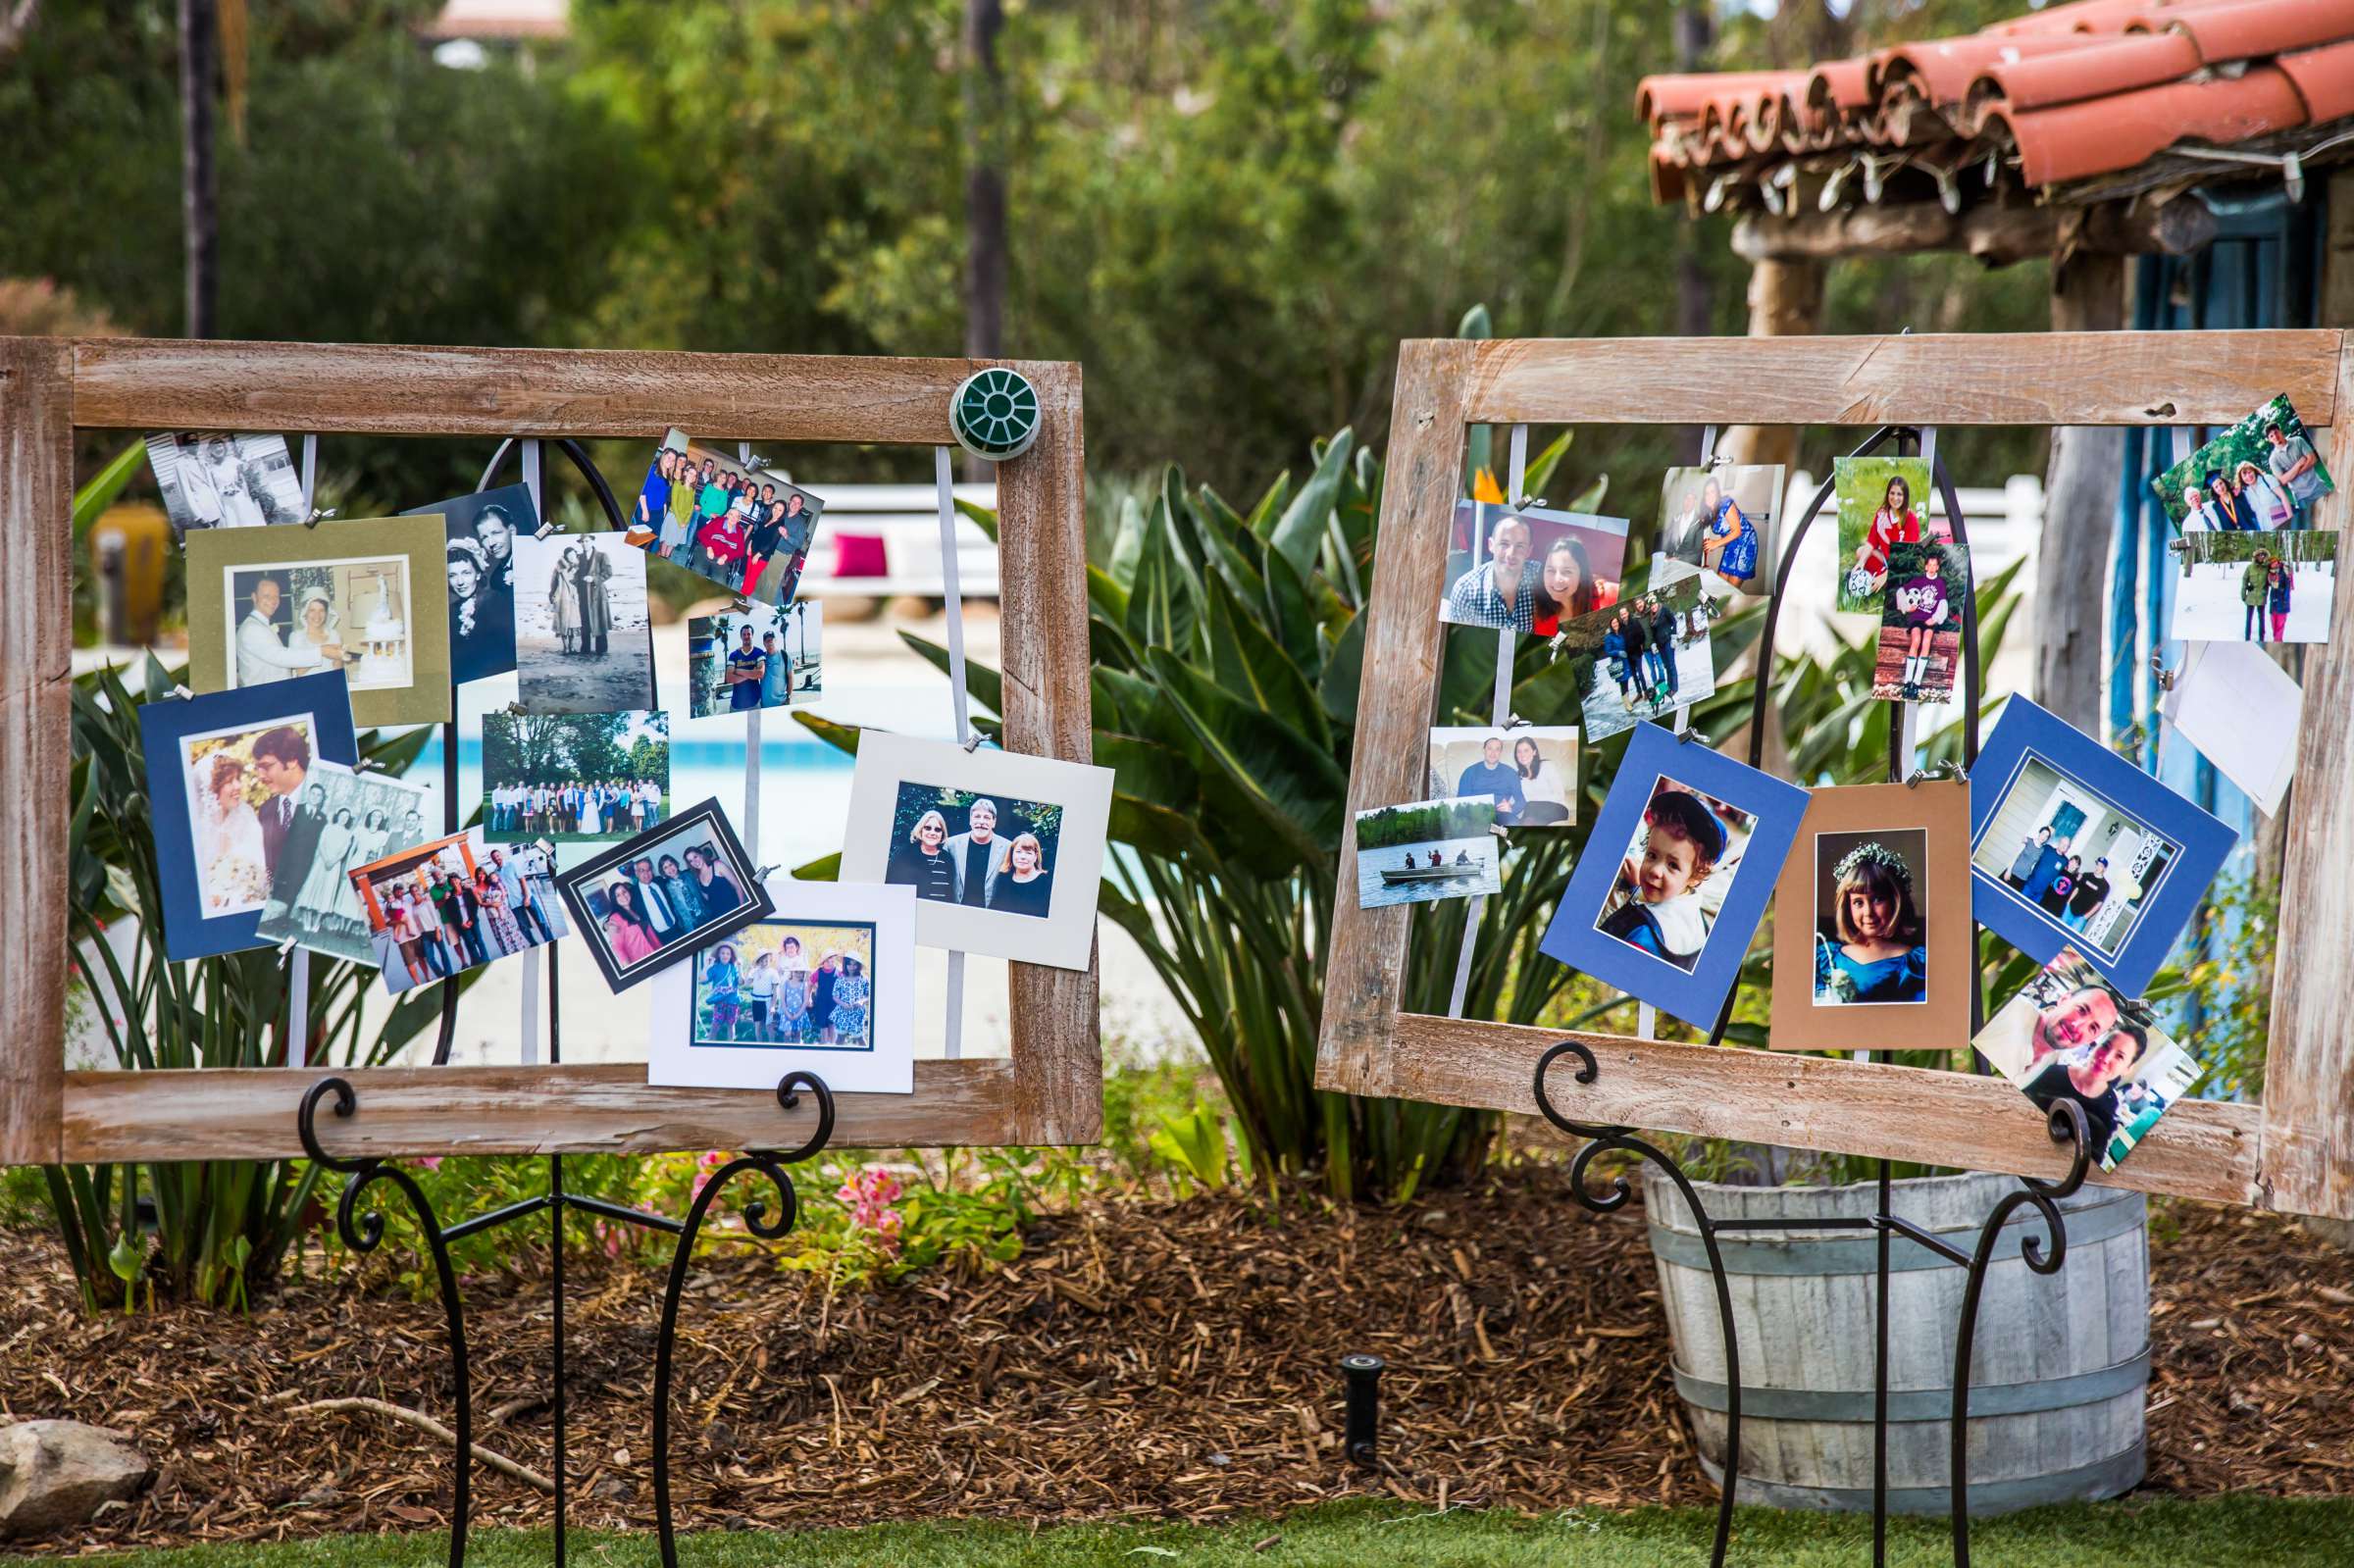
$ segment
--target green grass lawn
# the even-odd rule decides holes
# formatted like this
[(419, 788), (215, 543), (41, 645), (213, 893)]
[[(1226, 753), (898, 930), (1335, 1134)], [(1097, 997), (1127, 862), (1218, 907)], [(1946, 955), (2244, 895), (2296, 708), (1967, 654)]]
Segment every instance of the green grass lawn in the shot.
[[(1347, 1568), (1409, 1562), (1421, 1568), (1677, 1568), (1707, 1564), (1714, 1510), (1581, 1511), (1534, 1518), (1499, 1511), (1431, 1512), (1395, 1504), (1339, 1504), (1264, 1521), (1216, 1527), (1070, 1525), (1039, 1530), (994, 1523), (900, 1524), (835, 1531), (708, 1533), (681, 1540), (681, 1561), (701, 1568), (1148, 1568), (1162, 1563)], [(1973, 1535), (1973, 1561), (1981, 1568), (2340, 1568), (2354, 1559), (2354, 1499), (2226, 1498), (2197, 1502), (2165, 1499), (2041, 1508), (1980, 1523)], [(108, 1568), (434, 1568), (446, 1561), (446, 1536), (418, 1534), (383, 1537), (340, 1536), (278, 1546), (217, 1546), (109, 1555)], [(1869, 1521), (1864, 1517), (1786, 1514), (1745, 1509), (1739, 1517), (1728, 1568), (1852, 1568), (1869, 1560)], [(486, 1568), (539, 1568), (552, 1558), (546, 1532), (478, 1531), (470, 1537), (468, 1559)], [(658, 1560), (651, 1531), (634, 1536), (574, 1534), (570, 1560), (586, 1565), (640, 1565)], [(1941, 1565), (1951, 1561), (1944, 1521), (1899, 1520), (1892, 1525), (1891, 1564)]]

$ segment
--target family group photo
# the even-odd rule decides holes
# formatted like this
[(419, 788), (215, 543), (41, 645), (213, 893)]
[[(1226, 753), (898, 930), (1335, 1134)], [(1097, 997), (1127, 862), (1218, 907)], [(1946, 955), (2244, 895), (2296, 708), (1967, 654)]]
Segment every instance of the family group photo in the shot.
[(715, 450), (691, 445), (685, 433), (674, 429), (657, 451), (631, 513), (625, 538), (630, 545), (687, 569), (745, 598), (776, 606), (792, 601), (823, 504), (816, 494), (789, 482), (779, 474), (745, 465)]
[(1579, 732), (1575, 728), (1515, 725), (1509, 729), (1470, 727), (1437, 727), (1429, 732), (1430, 762), (1427, 791), (1430, 798), (1486, 799), (1494, 804), (1498, 828), (1566, 827), (1576, 823)]
[(1460, 500), (1454, 513), (1441, 618), (1451, 624), (1511, 630), (1526, 635), (1552, 636), (1572, 620), (1616, 602), (1623, 575), (1628, 522), (1620, 519), (1528, 507), (1517, 510), (1487, 502)]
[(1359, 811), (1355, 819), (1358, 906), (1369, 908), (1499, 892), (1502, 842), (1494, 831), (1499, 826), (1494, 805), (1487, 799), (1438, 798)]
[(2017, 904), (2066, 932), (2075, 945), (2114, 956), (2132, 934), (2145, 889), (2158, 883), (2180, 848), (2041, 756), (2030, 756), (2009, 784), (1973, 852), (1972, 865), (1996, 880)]
[(177, 536), (198, 530), (290, 524), (304, 522), (300, 477), (282, 436), (270, 434), (202, 432), (153, 434), (144, 445), (165, 510)]
[(1756, 818), (1750, 813), (1663, 775), (1657, 777), (1631, 839), (1626, 844), (1593, 930), (1686, 972), (1696, 967), (1742, 864)]
[(2332, 630), (2338, 530), (2303, 530), (2262, 531), (2190, 531), (2175, 542), (2182, 560), (2172, 611), (2172, 634), (2186, 641), (2246, 641), (2255, 644), (2327, 642)]
[(1954, 542), (1953, 527), (1944, 516), (1932, 515), (1931, 471), (1924, 457), (1838, 457), (1833, 464), (1838, 523), (1837, 610), (1881, 615), (1884, 608), (1881, 595), (1891, 578), (1892, 555), (1896, 545)]
[(516, 668), (522, 706), (534, 712), (599, 713), (646, 710), (657, 706), (649, 626), (644, 554), (628, 546), (619, 533), (605, 532), (516, 535)]
[(1619, 603), (1565, 624), (1553, 639), (1556, 656), (1570, 661), (1572, 682), (1580, 694), (1581, 735), (1590, 745), (1623, 733), (1641, 720), (1655, 718), (1714, 694), (1716, 677), (1709, 631), (1722, 606), (1705, 592), (1699, 572), (1672, 562), (1661, 562), (1651, 587)]
[(1054, 803), (986, 796), (961, 788), (904, 780), (898, 786), (885, 882), (914, 886), (919, 901), (951, 904), (1043, 920), (1049, 914), (1064, 808)]
[(1960, 544), (1897, 543), (1888, 550), (1886, 582), (1883, 588), (1872, 695), (1881, 700), (1943, 702), (1952, 700), (1961, 662), (1963, 624), (1970, 609), (1968, 550)]
[(402, 848), (347, 873), (365, 913), (371, 949), (389, 993), (397, 994), (563, 937), (569, 934), (564, 914), (549, 894), (545, 856), (538, 849), (486, 846), (478, 828)]
[(1990, 1019), (1972, 1043), (1985, 1061), (2041, 1109), (2071, 1101), (2083, 1112), (2094, 1161), (2102, 1171), (2113, 1171), (2173, 1104), (2188, 1092), (2205, 1071), (2201, 1063), (2156, 1026), (2148, 1007), (2118, 990), (2073, 950), (2064, 949)]
[(424, 787), (375, 771), (361, 772), (318, 758), (310, 767), (281, 841), (278, 870), (256, 933), (267, 943), (292, 942), (306, 950), (354, 963), (373, 963), (370, 925), (348, 874), (354, 869), (419, 843), (426, 835), (427, 793)]
[(1921, 829), (1868, 833), (1817, 834), (1814, 837), (1814, 911), (1813, 1004), (1819, 1007), (1924, 1003), (1928, 994), (1928, 835)]
[(2335, 486), (2316, 444), (2286, 395), (2277, 395), (2158, 475), (2150, 483), (2168, 516), (2184, 535), (2210, 531), (2268, 532), (2314, 528), (2314, 507)]
[(1662, 524), (1653, 557), (1678, 561), (1703, 573), (1704, 583), (1717, 591), (1768, 596), (1773, 591), (1776, 555), (1775, 515), (1781, 498), (1785, 471), (1782, 465), (1743, 465), (1720, 462), (1707, 466), (1667, 469), (1663, 485)]
[(482, 762), (483, 791), (482, 822), (486, 837), (497, 841), (614, 842), (660, 825), (668, 809), (671, 773), (671, 743), (668, 714), (654, 711), (588, 714), (486, 713), (483, 720)]
[(691, 1045), (797, 1045), (862, 1050), (872, 1047), (876, 928), (872, 923), (800, 920), (762, 920), (701, 951), (694, 960)]
[(518, 484), (457, 496), (434, 505), (409, 509), (404, 515), (439, 515), (446, 531), (445, 559), (452, 681), (461, 683), (515, 670), (515, 540), (537, 533), (540, 522), (528, 485)]
[(688, 687), (691, 717), (700, 718), (735, 712), (787, 707), (796, 700), (811, 701), (822, 695), (821, 650), (822, 605), (813, 600), (796, 600), (785, 605), (750, 602), (736, 610), (691, 617), (688, 624)]
[(708, 942), (771, 913), (769, 896), (715, 801), (706, 801), (561, 875), (558, 885), (614, 990), (621, 990)]

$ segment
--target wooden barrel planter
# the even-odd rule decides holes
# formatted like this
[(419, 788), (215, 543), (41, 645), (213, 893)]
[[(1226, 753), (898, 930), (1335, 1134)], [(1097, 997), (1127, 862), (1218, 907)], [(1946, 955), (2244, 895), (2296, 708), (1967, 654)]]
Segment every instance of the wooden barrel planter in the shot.
[[(2007, 1224), (1983, 1288), (1973, 1348), (1969, 1451), (1971, 1513), (1992, 1514), (2042, 1503), (2114, 1496), (2144, 1476), (2149, 1296), (2145, 1199), (2141, 1193), (2088, 1186), (2061, 1205), (2069, 1220), (2066, 1258), (2058, 1275), (2034, 1275), (2021, 1256), (2021, 1239), (2044, 1234), (2031, 1206)], [(1871, 1508), (1875, 1236), (1868, 1231), (1718, 1233), (1740, 1346), (1743, 1421), (1740, 1500), (1803, 1509), (1865, 1510)], [(1952, 1363), (1965, 1271), (1898, 1236), (1891, 1242), (1888, 1461), (1891, 1510), (1937, 1514), (1948, 1511)], [(1709, 1479), (1722, 1486), (1728, 1390), (1717, 1303), (1701, 1236), (1674, 1185), (1646, 1166), (1645, 1200), (1679, 1389)], [(1975, 1174), (1897, 1181), (1892, 1211), (1969, 1252), (1991, 1206), (2015, 1185), (2010, 1177)], [(1700, 1183), (1695, 1188), (1714, 1219), (1869, 1216), (1876, 1187), (1749, 1188)]]

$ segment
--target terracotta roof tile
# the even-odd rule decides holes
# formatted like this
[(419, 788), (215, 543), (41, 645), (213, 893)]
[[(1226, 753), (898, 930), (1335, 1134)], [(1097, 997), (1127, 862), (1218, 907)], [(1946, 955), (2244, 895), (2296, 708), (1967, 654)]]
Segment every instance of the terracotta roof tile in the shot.
[(1754, 176), (1758, 161), (1854, 148), (1953, 149), (1930, 155), (1947, 168), (2017, 147), (2021, 180), (2033, 187), (2130, 170), (2181, 142), (2226, 144), (2354, 116), (2354, 0), (2079, 0), (2023, 15), (1973, 34), (1919, 42), (1802, 70), (1648, 76), (1638, 87), (1637, 109), (1654, 132), (1653, 186), (1659, 200), (1678, 200), (1693, 185), (1689, 176), (1739, 167)]

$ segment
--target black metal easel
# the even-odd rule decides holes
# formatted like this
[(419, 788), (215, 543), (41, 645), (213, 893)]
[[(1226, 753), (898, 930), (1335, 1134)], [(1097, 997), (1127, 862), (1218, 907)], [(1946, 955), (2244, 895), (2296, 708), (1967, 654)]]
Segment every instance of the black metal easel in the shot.
[[(2001, 1198), (1982, 1227), (1974, 1252), (1967, 1252), (1893, 1213), (1890, 1160), (1876, 1160), (1876, 1204), (1872, 1215), (1856, 1217), (1714, 1219), (1675, 1158), (1624, 1127), (1577, 1122), (1559, 1111), (1545, 1087), (1548, 1070), (1564, 1055), (1578, 1058), (1577, 1084), (1592, 1085), (1601, 1074), (1594, 1052), (1579, 1040), (1563, 1038), (1539, 1057), (1532, 1089), (1540, 1114), (1563, 1133), (1587, 1140), (1571, 1164), (1572, 1190), (1579, 1204), (1598, 1215), (1619, 1209), (1632, 1194), (1624, 1175), (1613, 1177), (1610, 1190), (1597, 1195), (1586, 1184), (1587, 1169), (1603, 1152), (1626, 1152), (1650, 1161), (1672, 1181), (1693, 1216), (1708, 1256), (1726, 1356), (1727, 1444), (1711, 1564), (1723, 1568), (1739, 1481), (1742, 1379), (1729, 1282), (1716, 1240), (1717, 1232), (1771, 1230), (1869, 1230), (1875, 1237), (1873, 1565), (1885, 1568), (1888, 1511), (1887, 1473), (1889, 1293), (1893, 1238), (1901, 1236), (1969, 1272), (1958, 1325), (1950, 1425), (1950, 1525), (1956, 1568), (1970, 1565), (1967, 1449), (1969, 1388), (1978, 1300), (2003, 1227), (2021, 1206), (2032, 1204), (2044, 1223), (2048, 1241), (2022, 1237), (2021, 1259), (2039, 1276), (2057, 1274), (2065, 1260), (2068, 1232), (2059, 1202), (2082, 1187), (2092, 1156), (2085, 1114), (2071, 1100), (2054, 1104), (2046, 1125), (2054, 1142), (2072, 1151), (2070, 1171), (2057, 1184), (2021, 1177), (2022, 1189)], [(1750, 766), (1761, 768), (1772, 683), (1773, 642), (1781, 600), (1778, 592), (1769, 599), (1760, 644), (1748, 757)], [(1974, 602), (1962, 627), (1962, 654), (1970, 678), (1964, 707), (1964, 780), (1977, 758), (1979, 677)], [(1786, 582), (1804, 534), (1836, 492), (1836, 474), (1822, 482), (1786, 543), (1776, 583)], [(1932, 474), (1957, 544), (1967, 547), (1967, 524), (1943, 461), (1932, 459)], [(1918, 453), (1921, 437), (1919, 428), (1891, 426), (1878, 430), (1850, 455), (1862, 457), (1894, 440), (1901, 456)], [(1910, 771), (1901, 716), (1889, 726), (1889, 783), (1919, 784), (1927, 775)], [(1982, 1025), (1984, 1000), (1977, 971), (1977, 926), (1973, 919), (1970, 943), (1972, 1032)], [(1719, 1046), (1730, 1021), (1733, 1000), (1729, 990), (1708, 1042)]]

